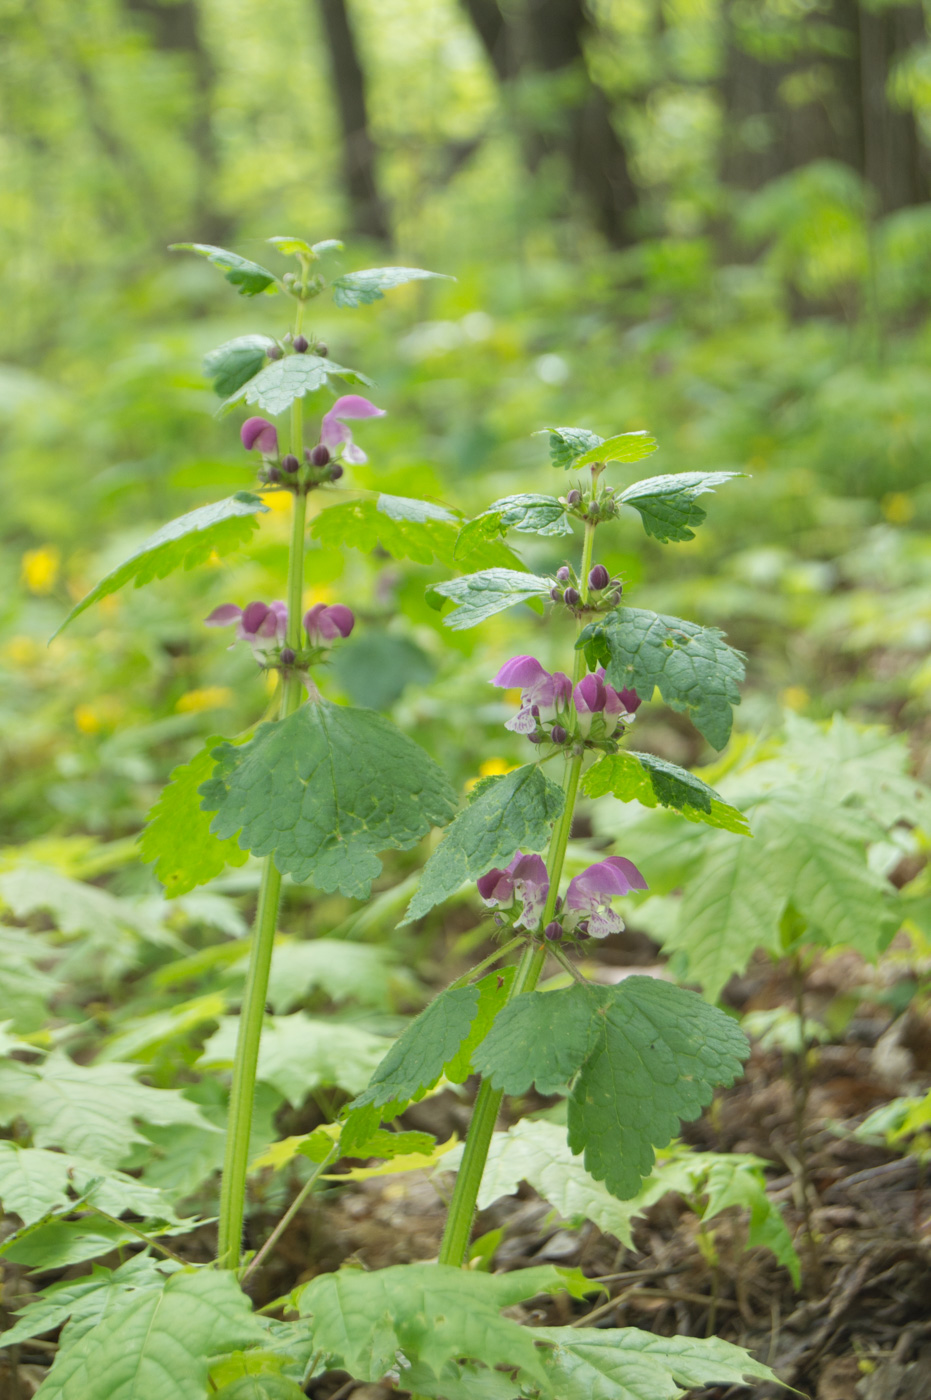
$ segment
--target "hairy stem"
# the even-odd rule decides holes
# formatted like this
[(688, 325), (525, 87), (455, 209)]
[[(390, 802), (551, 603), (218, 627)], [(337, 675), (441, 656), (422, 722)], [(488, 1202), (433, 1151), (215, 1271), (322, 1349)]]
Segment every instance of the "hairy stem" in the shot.
[[(451, 1203), (439, 1255), (439, 1263), (460, 1267), (464, 1264), (473, 1225), (478, 1194), (503, 1094), (486, 1079), (479, 1088)], [(541, 928), (546, 928), (553, 917), (575, 809), (584, 753), (580, 751), (569, 758), (564, 782), (565, 802), (561, 817), (554, 827), (546, 860), (550, 883), (546, 904), (541, 919)], [(507, 1000), (536, 988), (548, 952), (545, 945), (525, 949)], [(592, 565), (595, 525), (586, 522), (580, 573), (580, 595), (585, 602), (589, 594), (588, 575)], [(577, 683), (584, 670), (584, 653), (576, 652), (572, 682)]]
[[(221, 1190), (218, 1237), (218, 1264), (234, 1269), (240, 1266), (247, 1172), (257, 1066), (280, 899), (282, 877), (271, 854), (265, 860), (256, 913), (246, 984), (241, 1008), (231, 1086)], [(297, 649), (300, 643), (304, 564), (304, 537), (307, 497), (302, 493), (294, 496), (287, 590), (288, 615), (287, 644)], [(282, 686), (280, 718), (285, 719), (297, 709), (303, 696), (301, 675), (287, 672)], [(291, 449), (300, 461), (303, 451), (302, 400), (296, 399), (291, 406)]]

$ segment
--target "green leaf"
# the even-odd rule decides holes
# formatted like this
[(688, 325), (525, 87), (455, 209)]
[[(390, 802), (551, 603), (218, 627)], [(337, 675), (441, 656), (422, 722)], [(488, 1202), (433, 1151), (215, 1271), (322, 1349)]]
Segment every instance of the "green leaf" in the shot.
[(114, 1271), (94, 1265), (90, 1275), (77, 1279), (58, 1282), (41, 1291), (18, 1316), (13, 1327), (0, 1335), (0, 1346), (9, 1347), (59, 1328), (71, 1318), (71, 1325), (61, 1338), (60, 1351), (78, 1338), (103, 1315), (120, 1296), (141, 1289), (162, 1289), (165, 1279), (165, 1273), (175, 1271), (178, 1266), (170, 1261), (159, 1261), (144, 1253), (132, 1257)]
[(446, 825), (455, 811), (456, 798), (445, 776), (425, 751), (381, 715), (368, 710), (337, 706), (321, 699), (304, 705), (285, 720), (261, 725), (252, 740), (239, 747), (226, 743), (213, 751), (217, 764), (213, 778), (200, 787), (204, 809), (217, 812), (210, 829), (223, 840), (239, 834), (239, 844), (259, 855), (273, 854), (278, 869), (299, 881), (311, 879), (318, 889), (364, 899), (382, 866), (375, 853), (387, 849), (409, 850), (435, 825)]
[(552, 465), (566, 470), (578, 469), (596, 462), (635, 462), (651, 454), (658, 447), (655, 439), (645, 431), (631, 432), (614, 436), (606, 440), (587, 429), (568, 427), (550, 427), (541, 430), (549, 434), (550, 453)]
[(731, 1019), (693, 994), (654, 978), (632, 977), (613, 989), (576, 984), (557, 992), (533, 992), (514, 999), (500, 1013), (490, 1033), (473, 1057), (478, 1070), (508, 1094), (522, 1094), (534, 1083), (542, 1095), (557, 1093), (572, 1080), (569, 1104), (569, 1145), (574, 1154), (583, 1152), (586, 1169), (620, 1199), (630, 1199), (653, 1167), (653, 1147), (665, 1146), (676, 1133), (679, 1121), (694, 1118), (711, 1098), (713, 1085), (733, 1082), (749, 1050), (745, 1036)]
[(767, 1248), (789, 1272), (795, 1288), (799, 1290), (801, 1279), (800, 1262), (780, 1208), (767, 1196), (763, 1171), (766, 1164), (762, 1159), (746, 1154), (694, 1154), (684, 1160), (693, 1169), (696, 1180), (696, 1188), (708, 1198), (700, 1216), (705, 1223), (730, 1207), (738, 1207), (749, 1212), (748, 1247)]
[[(494, 1133), (478, 1197), (478, 1209), (485, 1209), (501, 1196), (514, 1194), (522, 1181), (526, 1182), (563, 1217), (570, 1221), (583, 1217), (594, 1222), (599, 1229), (614, 1236), (628, 1247), (633, 1248), (632, 1219), (643, 1207), (637, 1198), (630, 1202), (620, 1202), (585, 1169), (582, 1157), (571, 1152), (567, 1142), (565, 1128), (558, 1124), (524, 1118), (504, 1132)], [(459, 1146), (442, 1159), (441, 1169), (459, 1169), (463, 1148)]]
[(155, 874), (164, 886), (166, 898), (175, 898), (220, 875), (227, 865), (242, 866), (249, 854), (232, 838), (222, 841), (210, 831), (210, 816), (201, 809), (198, 790), (212, 776), (215, 766), (213, 749), (225, 742), (221, 736), (211, 736), (200, 751), (190, 761), (175, 768), (159, 799), (149, 812), (147, 824), (137, 839), (144, 862), (155, 862)]
[[(356, 1094), (368, 1084), (373, 1072), (383, 1059), (389, 1041), (351, 1024), (312, 1018), (297, 1012), (291, 1015), (267, 1017), (264, 1022), (256, 1078), (276, 1089), (294, 1108), (300, 1108), (310, 1093), (321, 1087), (334, 1085)], [(231, 1069), (235, 1057), (238, 1017), (226, 1017), (206, 1043), (198, 1063), (199, 1068)]]
[(595, 798), (609, 794), (625, 802), (635, 801), (650, 809), (659, 805), (674, 809), (688, 820), (746, 836), (752, 835), (746, 818), (739, 810), (725, 802), (718, 793), (696, 775), (654, 755), (624, 750), (601, 757), (582, 778), (582, 789), (587, 796)]
[(499, 1014), (489, 1034), (473, 1056), (477, 1071), (508, 1095), (524, 1095), (534, 1083), (541, 1095), (560, 1093), (578, 1071), (590, 1053), (594, 1031), (593, 1019), (597, 1009), (594, 990), (574, 983), (568, 988), (553, 992), (532, 991), (515, 998)]
[(631, 505), (640, 513), (646, 533), (662, 542), (683, 541), (694, 538), (694, 532), (690, 527), (701, 523), (706, 518), (706, 511), (697, 504), (697, 497), (734, 478), (747, 475), (739, 472), (686, 472), (655, 477), (632, 484), (615, 498), (619, 503)]
[(219, 412), (225, 412), (240, 403), (253, 404), (274, 416), (286, 411), (293, 401), (322, 388), (331, 375), (355, 384), (371, 385), (372, 381), (361, 373), (311, 353), (287, 355), (277, 360), (273, 360), (226, 399)]
[(198, 1272), (181, 1271), (169, 1276), (161, 1290), (145, 1289), (122, 1297), (93, 1328), (58, 1356), (42, 1387), (42, 1400), (158, 1400), (202, 1400), (206, 1393), (210, 1357), (263, 1338), (262, 1326), (252, 1314), (250, 1304), (231, 1273), (205, 1269)]
[(461, 530), (457, 540), (456, 554), (466, 553), (482, 542), (495, 539), (506, 534), (509, 529), (548, 537), (572, 534), (572, 526), (564, 505), (555, 498), (538, 494), (507, 496), (495, 502), (483, 513), (466, 524)]
[(630, 463), (641, 460), (657, 450), (657, 441), (645, 430), (639, 430), (613, 436), (592, 446), (580, 456), (576, 457), (572, 465), (573, 469), (577, 470), (595, 463), (607, 463), (611, 462)]
[(214, 392), (223, 399), (231, 395), (259, 372), (269, 351), (277, 343), (268, 336), (256, 334), (238, 337), (209, 352), (204, 358), (204, 372), (213, 382)]
[(346, 1368), (355, 1378), (375, 1382), (396, 1366), (399, 1351), (410, 1363), (423, 1363), (435, 1374), (458, 1357), (480, 1360), (491, 1369), (498, 1365), (518, 1369), (521, 1381), (532, 1379), (546, 1386), (546, 1376), (530, 1330), (500, 1316), (500, 1310), (543, 1292), (561, 1291), (578, 1283), (568, 1272), (542, 1266), (496, 1276), (437, 1264), (416, 1263), (368, 1272), (350, 1267), (318, 1277), (299, 1290), (295, 1302), (302, 1315), (311, 1317), (315, 1344), (323, 1350), (330, 1364)]
[(754, 813), (755, 841), (738, 844), (709, 836), (704, 858), (683, 889), (678, 927), (662, 939), (666, 950), (682, 949), (688, 955), (689, 979), (701, 984), (709, 997), (716, 998), (731, 975), (744, 969), (755, 949), (762, 948), (779, 957), (783, 950), (781, 927), (785, 911), (791, 906), (807, 927), (805, 941), (852, 947), (867, 959), (874, 959), (887, 941), (896, 923), (890, 884), (867, 863), (865, 847), (871, 828), (857, 812), (812, 797), (802, 785), (789, 785), (760, 802)]
[(221, 557), (229, 554), (250, 538), (258, 523), (256, 515), (267, 510), (258, 496), (242, 490), (227, 499), (197, 509), (170, 522), (154, 533), (125, 560), (101, 580), (72, 610), (53, 635), (52, 640), (79, 615), (94, 603), (117, 591), (130, 581), (138, 588), (154, 580), (163, 578), (179, 569), (189, 570), (206, 561), (214, 553)]
[(397, 267), (387, 267), (362, 270), (340, 276), (332, 284), (333, 297), (335, 305), (346, 308), (352, 308), (382, 299), (384, 291), (415, 280), (442, 278), (446, 280), (456, 280), (445, 275), (419, 269)]
[[(324, 245), (311, 246), (304, 239), (290, 236), (274, 236), (264, 240), (284, 256), (302, 256), (313, 261), (318, 256), (316, 248)], [(339, 243), (337, 246), (342, 247)]]
[(504, 568), (494, 568), (433, 585), (433, 592), (443, 598), (452, 599), (457, 607), (444, 619), (446, 625), (455, 630), (464, 630), (475, 626), (495, 614), (521, 602), (548, 598), (554, 585), (552, 579)]
[(740, 703), (739, 684), (745, 676), (744, 656), (726, 644), (720, 631), (642, 609), (622, 608), (587, 626), (580, 635), (576, 646), (584, 650), (591, 665), (604, 664), (608, 682), (617, 688), (633, 688), (647, 701), (658, 687), (664, 701), (676, 711), (689, 713), (694, 724), (714, 748), (723, 749), (729, 740), (732, 724), (732, 707)]
[(535, 1339), (546, 1345), (541, 1353), (553, 1393), (561, 1400), (678, 1400), (696, 1387), (710, 1385), (744, 1385), (748, 1377), (777, 1382), (774, 1372), (743, 1349), (718, 1338), (663, 1337), (637, 1328), (612, 1329), (563, 1327), (530, 1329)]
[(276, 282), (275, 275), (263, 267), (232, 252), (215, 246), (196, 243), (180, 243), (169, 245), (172, 251), (191, 251), (205, 257), (213, 265), (220, 269), (229, 283), (238, 288), (240, 295), (254, 296), (274, 286)]
[(487, 1035), (500, 1011), (506, 1003), (517, 970), (512, 964), (492, 972), (473, 984), (479, 994), (478, 1009), (467, 1034), (453, 1058), (448, 1061), (444, 1068), (445, 1077), (452, 1083), (462, 1083), (474, 1072), (473, 1053)]
[(33, 1224), (51, 1211), (65, 1204), (69, 1198), (69, 1162), (64, 1155), (40, 1149), (21, 1147), (9, 1141), (0, 1141), (0, 1197), (5, 1213), (16, 1213), (26, 1225)]
[[(289, 1012), (317, 989), (336, 1003), (357, 999), (369, 1005), (390, 1009), (392, 982), (397, 956), (392, 949), (384, 945), (355, 943), (329, 938), (302, 940), (279, 936), (274, 946), (266, 1000), (276, 1014)], [(241, 958), (230, 970), (231, 977), (244, 978), (248, 965), (248, 953), (244, 952)]]
[(357, 1109), (369, 1105), (380, 1107), (395, 1101), (409, 1101), (418, 1098), (438, 1080), (447, 1062), (451, 1061), (468, 1035), (479, 1008), (480, 992), (475, 986), (444, 990), (411, 1022), (380, 1063), (366, 1089), (354, 1101), (350, 1108)]
[(402, 925), (421, 917), (433, 907), (453, 894), (467, 881), (474, 880), (495, 866), (504, 867), (518, 850), (541, 851), (549, 840), (552, 825), (562, 813), (565, 797), (562, 788), (545, 776), (537, 765), (529, 764), (483, 784), (470, 803), (454, 820), (425, 866), (419, 887), (409, 906)]
[(25, 919), (38, 910), (47, 912), (60, 932), (68, 936), (84, 933), (94, 934), (99, 940), (117, 943), (126, 936), (127, 931), (135, 937), (156, 945), (178, 947), (178, 941), (145, 903), (115, 896), (108, 891), (72, 878), (51, 867), (25, 863), (0, 875), (0, 898), (18, 918)]
[(655, 1162), (653, 1148), (663, 1146), (677, 1133), (680, 1121), (692, 1121), (711, 1100), (715, 1086), (732, 1084), (749, 1052), (748, 1041), (732, 1019), (693, 993), (653, 978), (634, 976), (612, 989), (591, 993), (596, 1002), (594, 1045), (574, 1083), (569, 1101), (569, 1144), (574, 1152), (583, 1152), (586, 1168), (621, 1200), (634, 1196)]
[(270, 1372), (262, 1374), (246, 1374), (224, 1386), (218, 1391), (212, 1393), (216, 1400), (305, 1400), (305, 1391), (293, 1380), (283, 1375)]
[[(79, 1220), (50, 1220), (18, 1233), (0, 1245), (0, 1257), (38, 1272), (69, 1267), (138, 1241), (138, 1232), (101, 1217), (89, 1216)], [(150, 1233), (157, 1235), (165, 1232), (156, 1230)]]
[(601, 444), (605, 440), (589, 430), (571, 427), (551, 427), (540, 430), (549, 434), (549, 443), (551, 462), (554, 467), (569, 470), (583, 453)]
[(195, 1105), (177, 1091), (152, 1088), (135, 1082), (142, 1066), (122, 1064), (78, 1065), (56, 1050), (39, 1067), (16, 1063), (16, 1084), (4, 1084), (4, 1115), (23, 1117), (32, 1130), (35, 1146), (59, 1147), (106, 1166), (119, 1166), (135, 1142), (144, 1141), (134, 1126), (136, 1120), (163, 1125), (190, 1124), (202, 1129), (210, 1127)]
[(510, 549), (495, 539), (476, 539), (460, 559), (456, 556), (457, 541), (460, 537), (460, 518), (435, 503), (381, 494), (376, 501), (367, 499), (344, 502), (323, 510), (312, 522), (311, 535), (322, 543), (341, 548), (350, 547), (370, 553), (380, 546), (394, 558), (408, 558), (417, 563), (430, 564), (437, 560), (449, 568), (496, 566), (507, 567), (520, 562)]

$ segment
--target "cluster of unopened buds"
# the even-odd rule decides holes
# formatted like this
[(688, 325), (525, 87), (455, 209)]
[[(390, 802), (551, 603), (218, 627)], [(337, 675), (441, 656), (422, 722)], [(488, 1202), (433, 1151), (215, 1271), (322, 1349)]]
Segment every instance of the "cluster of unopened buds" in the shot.
[[(565, 897), (555, 899), (554, 916), (542, 931), (542, 936), (549, 941), (590, 937), (603, 938), (624, 929), (623, 919), (610, 907), (613, 898), (649, 888), (644, 877), (631, 860), (621, 857), (610, 857), (591, 866), (570, 881)], [(541, 855), (518, 853), (504, 870), (493, 869), (477, 881), (478, 891), (486, 906), (495, 908), (502, 923), (510, 913), (512, 926), (538, 934), (550, 891), (549, 875)]]
[(304, 494), (325, 483), (338, 480), (344, 473), (343, 463), (360, 464), (368, 460), (366, 454), (354, 443), (352, 433), (345, 420), (360, 420), (383, 415), (384, 411), (360, 395), (345, 395), (338, 399), (321, 421), (320, 441), (313, 447), (304, 449), (304, 463), (293, 452), (279, 456), (278, 434), (274, 424), (261, 417), (250, 417), (241, 427), (241, 440), (247, 451), (258, 450), (264, 461), (259, 476), (263, 482), (281, 486), (298, 494)]
[(604, 565), (598, 564), (591, 569), (588, 576), (588, 596), (583, 600), (578, 584), (578, 580), (568, 565), (561, 566), (556, 573), (556, 584), (551, 591), (550, 596), (554, 602), (563, 603), (574, 615), (579, 616), (585, 612), (596, 613), (616, 607), (623, 593), (623, 583), (618, 579), (613, 579)]
[(619, 511), (612, 488), (603, 489), (600, 493), (588, 495), (578, 488), (569, 489), (565, 497), (559, 497), (560, 503), (567, 507), (568, 511), (581, 520), (594, 523), (614, 518)]
[(259, 664), (265, 669), (295, 670), (306, 671), (334, 641), (348, 637), (353, 629), (355, 621), (352, 611), (343, 604), (316, 604), (305, 612), (303, 621), (308, 647), (299, 651), (285, 644), (288, 630), (288, 608), (284, 602), (276, 600), (269, 604), (254, 600), (243, 609), (233, 604), (221, 604), (205, 620), (206, 625), (214, 627), (236, 625), (236, 641), (246, 641)]
[(620, 726), (632, 723), (641, 701), (635, 690), (626, 688), (619, 691), (606, 682), (604, 668), (588, 673), (574, 686), (568, 676), (561, 672), (548, 673), (534, 657), (522, 654), (505, 663), (490, 683), (496, 687), (521, 690), (520, 709), (504, 726), (513, 732), (524, 735), (533, 743), (565, 747), (575, 745), (612, 751), (617, 747), (613, 737)]

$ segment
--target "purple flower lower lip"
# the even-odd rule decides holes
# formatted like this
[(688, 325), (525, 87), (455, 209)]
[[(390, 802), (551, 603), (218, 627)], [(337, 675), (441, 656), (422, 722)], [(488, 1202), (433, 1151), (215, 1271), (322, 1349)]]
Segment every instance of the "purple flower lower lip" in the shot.
[(533, 656), (520, 655), (506, 662), (491, 681), (493, 685), (506, 688), (522, 687), (521, 710), (504, 726), (511, 731), (530, 735), (534, 733), (539, 722), (552, 723), (558, 710), (567, 706), (572, 692), (571, 679), (560, 671), (550, 675)]
[(565, 906), (569, 922), (577, 927), (584, 921), (587, 925), (587, 932), (595, 937), (604, 937), (624, 928), (623, 920), (609, 907), (613, 897), (628, 894), (635, 890), (646, 890), (648, 886), (642, 874), (631, 860), (621, 857), (610, 857), (591, 866), (571, 881), (566, 895)]

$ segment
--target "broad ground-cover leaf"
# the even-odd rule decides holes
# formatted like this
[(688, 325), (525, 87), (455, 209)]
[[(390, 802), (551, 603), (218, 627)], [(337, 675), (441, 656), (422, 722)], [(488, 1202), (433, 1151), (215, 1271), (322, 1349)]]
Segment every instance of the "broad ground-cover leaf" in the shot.
[(697, 497), (734, 478), (746, 474), (735, 472), (686, 472), (647, 479), (633, 484), (617, 495), (618, 502), (632, 506), (640, 513), (646, 533), (663, 542), (691, 540), (695, 533), (690, 527), (701, 523), (707, 514), (697, 501)]
[(153, 534), (125, 560), (102, 579), (72, 610), (53, 635), (53, 639), (73, 620), (94, 603), (118, 590), (131, 580), (137, 588), (157, 579), (163, 578), (179, 569), (190, 569), (204, 562), (214, 554), (222, 556), (229, 554), (250, 538), (258, 523), (256, 516), (267, 510), (258, 496), (246, 491), (241, 491), (226, 499), (197, 509), (168, 523)]
[(36, 933), (23, 931), (3, 923), (0, 927), (0, 1023), (18, 1032), (25, 1033), (40, 1029), (47, 1017), (49, 1004), (59, 987), (59, 981), (39, 964), (49, 965), (54, 957), (54, 951), (46, 940)]
[(155, 1125), (189, 1124), (202, 1129), (210, 1127), (195, 1105), (175, 1090), (156, 1089), (135, 1082), (141, 1067), (124, 1064), (78, 1065), (56, 1050), (39, 1066), (10, 1062), (3, 1067), (2, 1117), (5, 1122), (21, 1116), (30, 1126), (36, 1147), (58, 1147), (105, 1166), (117, 1166), (126, 1158), (133, 1143), (143, 1140), (134, 1125), (137, 1119)]
[(372, 381), (362, 373), (312, 353), (287, 355), (268, 364), (227, 398), (221, 406), (220, 414), (240, 403), (253, 404), (274, 416), (284, 413), (293, 401), (323, 387), (331, 375), (353, 383), (371, 385)]
[(59, 1355), (40, 1390), (41, 1400), (169, 1400), (202, 1400), (207, 1391), (209, 1358), (263, 1339), (262, 1326), (253, 1316), (249, 1302), (230, 1272), (203, 1270), (195, 1273), (183, 1271), (170, 1275), (161, 1289), (144, 1289), (122, 1297), (95, 1326)]
[(625, 607), (614, 611), (582, 630), (578, 643), (592, 664), (604, 664), (608, 681), (617, 688), (631, 687), (647, 700), (658, 687), (664, 701), (677, 711), (688, 712), (695, 726), (716, 749), (723, 749), (729, 740), (732, 724), (732, 707), (740, 703), (739, 685), (745, 674), (744, 657), (725, 643), (721, 631), (645, 610)]
[(23, 1147), (3, 1140), (0, 1144), (0, 1200), (6, 1213), (18, 1215), (27, 1227), (51, 1212), (66, 1206), (71, 1199), (70, 1189), (110, 1214), (119, 1216), (126, 1210), (147, 1218), (174, 1219), (173, 1213), (162, 1193), (123, 1173), (105, 1169), (99, 1162), (40, 1148)]
[[(319, 1087), (336, 1085), (354, 1094), (368, 1084), (373, 1071), (383, 1058), (389, 1042), (359, 1027), (297, 1014), (265, 1018), (260, 1049), (257, 1074), (259, 1080), (272, 1086), (294, 1107), (299, 1108), (311, 1092)], [(202, 1067), (231, 1067), (234, 1057), (239, 1018), (227, 1017), (206, 1043), (198, 1064)]]
[(403, 924), (423, 916), (430, 909), (456, 892), (464, 882), (476, 879), (495, 866), (503, 868), (518, 850), (539, 851), (547, 844), (553, 824), (562, 813), (565, 797), (561, 787), (545, 776), (537, 765), (528, 764), (482, 785), (467, 807), (457, 816), (425, 866), (419, 887), (409, 906)]
[[(0, 1247), (0, 1257), (38, 1272), (67, 1268), (139, 1241), (138, 1230), (128, 1228), (100, 1216), (88, 1215), (81, 1219), (73, 1220), (51, 1219), (17, 1233)], [(166, 1229), (151, 1228), (145, 1232), (151, 1236), (169, 1233)], [(185, 1225), (184, 1230), (190, 1230), (194, 1225)]]
[(204, 372), (213, 382), (214, 392), (223, 399), (232, 394), (260, 370), (269, 351), (276, 343), (269, 337), (257, 333), (238, 337), (225, 343), (206, 355), (204, 361)]
[[(622, 1203), (586, 1170), (581, 1156), (570, 1151), (562, 1125), (523, 1118), (506, 1131), (493, 1136), (478, 1198), (479, 1209), (485, 1209), (501, 1196), (514, 1194), (523, 1180), (568, 1220), (585, 1217), (632, 1249), (632, 1219), (642, 1207), (639, 1198)], [(439, 1163), (441, 1170), (458, 1169), (463, 1150), (459, 1146)]]
[(222, 736), (210, 736), (202, 750), (188, 762), (175, 767), (168, 783), (150, 812), (147, 824), (138, 839), (142, 860), (155, 863), (155, 873), (163, 885), (167, 898), (174, 898), (218, 876), (227, 865), (240, 866), (248, 859), (248, 851), (242, 849), (234, 837), (222, 841), (210, 831), (211, 817), (201, 809), (198, 789), (212, 776), (216, 762), (212, 750), (225, 742)]
[(541, 1349), (549, 1384), (559, 1400), (678, 1400), (696, 1387), (710, 1385), (741, 1385), (749, 1378), (773, 1381), (777, 1379), (769, 1367), (755, 1360), (743, 1349), (716, 1338), (663, 1337), (637, 1328), (611, 1329), (563, 1327), (530, 1329), (537, 1340), (552, 1345)]
[(479, 1070), (507, 1093), (523, 1093), (534, 1082), (541, 1093), (553, 1093), (572, 1080), (569, 1102), (569, 1145), (574, 1153), (584, 1153), (585, 1168), (621, 1200), (634, 1196), (654, 1165), (653, 1148), (666, 1145), (676, 1133), (680, 1121), (694, 1119), (711, 1098), (714, 1086), (732, 1083), (749, 1051), (746, 1038), (732, 1020), (694, 994), (656, 979), (633, 976), (614, 989), (578, 985), (556, 992), (535, 992), (516, 998), (504, 1008), (474, 1058)]
[(324, 1351), (330, 1364), (342, 1366), (359, 1379), (375, 1382), (396, 1366), (399, 1353), (406, 1361), (423, 1363), (436, 1374), (449, 1362), (462, 1357), (480, 1360), (491, 1369), (500, 1364), (520, 1370), (522, 1380), (533, 1379), (546, 1386), (546, 1374), (531, 1331), (501, 1316), (501, 1309), (543, 1292), (586, 1289), (584, 1278), (546, 1266), (500, 1275), (467, 1271), (442, 1265), (419, 1263), (367, 1272), (351, 1268), (320, 1276), (298, 1291), (295, 1303), (302, 1315), (311, 1317), (315, 1344)]
[(521, 602), (548, 598), (554, 585), (552, 579), (504, 568), (493, 568), (446, 581), (432, 586), (432, 593), (442, 598), (452, 599), (456, 606), (443, 621), (454, 630), (464, 630), (475, 626), (495, 614)]
[(92, 933), (97, 939), (118, 942), (127, 931), (149, 943), (178, 947), (178, 941), (143, 904), (115, 896), (108, 891), (70, 877), (51, 867), (24, 863), (0, 876), (0, 900), (7, 904), (16, 917), (24, 919), (37, 910), (47, 911), (62, 934)]
[(351, 308), (372, 303), (382, 298), (384, 291), (415, 280), (436, 279), (453, 280), (447, 275), (414, 268), (396, 267), (385, 267), (360, 270), (340, 276), (332, 284), (333, 299), (336, 307)]
[(205, 810), (217, 812), (210, 829), (223, 840), (239, 834), (239, 844), (260, 856), (273, 853), (277, 868), (299, 881), (311, 879), (318, 889), (364, 899), (382, 866), (375, 853), (389, 848), (406, 850), (417, 843), (433, 825), (446, 825), (456, 809), (456, 797), (442, 771), (415, 742), (374, 711), (338, 706), (321, 699), (304, 705), (285, 720), (260, 726), (252, 740), (238, 748), (226, 743), (213, 751), (217, 764), (212, 778), (200, 788)]
[(590, 798), (611, 795), (625, 802), (635, 800), (649, 809), (659, 805), (674, 809), (689, 820), (743, 835), (752, 835), (743, 813), (725, 802), (717, 792), (696, 775), (654, 755), (623, 750), (604, 756), (583, 776), (582, 789)]
[(634, 462), (642, 459), (656, 450), (657, 446), (656, 440), (644, 430), (617, 435), (606, 440), (587, 429), (568, 427), (550, 427), (540, 430), (549, 433), (550, 456), (553, 466), (567, 469), (578, 469), (595, 462)]
[(170, 245), (172, 251), (191, 251), (205, 258), (222, 271), (225, 279), (239, 290), (240, 295), (254, 296), (275, 285), (276, 279), (274, 274), (263, 267), (232, 252), (217, 246), (198, 243), (180, 243)]
[(479, 1008), (480, 992), (475, 986), (447, 989), (439, 994), (421, 1014), (414, 1019), (384, 1057), (366, 1088), (353, 1103), (353, 1109), (369, 1105), (378, 1107), (397, 1101), (407, 1101), (417, 1098), (439, 1078), (447, 1062), (453, 1059), (468, 1034)]
[(763, 948), (778, 956), (782, 949), (781, 926), (783, 915), (790, 904), (807, 925), (809, 941), (854, 947), (865, 958), (874, 958), (894, 931), (893, 889), (866, 861), (866, 844), (876, 829), (852, 808), (838, 807), (813, 797), (800, 785), (775, 792), (753, 810), (755, 841), (739, 844), (712, 837), (707, 843), (705, 857), (684, 887), (678, 927), (662, 941), (667, 950), (682, 949), (689, 958), (689, 978), (701, 984), (709, 997), (715, 998), (732, 974), (744, 969), (754, 948)]
[(37, 1295), (17, 1318), (13, 1328), (0, 1334), (0, 1345), (7, 1347), (59, 1328), (70, 1318), (72, 1324), (62, 1338), (62, 1350), (86, 1331), (123, 1295), (141, 1289), (162, 1290), (166, 1273), (175, 1272), (179, 1266), (171, 1261), (157, 1260), (143, 1253), (134, 1256), (114, 1271), (94, 1265), (90, 1276), (54, 1283)]
[[(275, 1013), (288, 1013), (312, 992), (318, 990), (337, 1003), (357, 999), (371, 1006), (389, 1007), (396, 958), (391, 949), (384, 945), (351, 942), (329, 938), (301, 940), (279, 936), (274, 947), (268, 985), (267, 1001)], [(244, 978), (248, 964), (248, 953), (244, 952), (241, 960), (231, 967), (229, 976)]]

